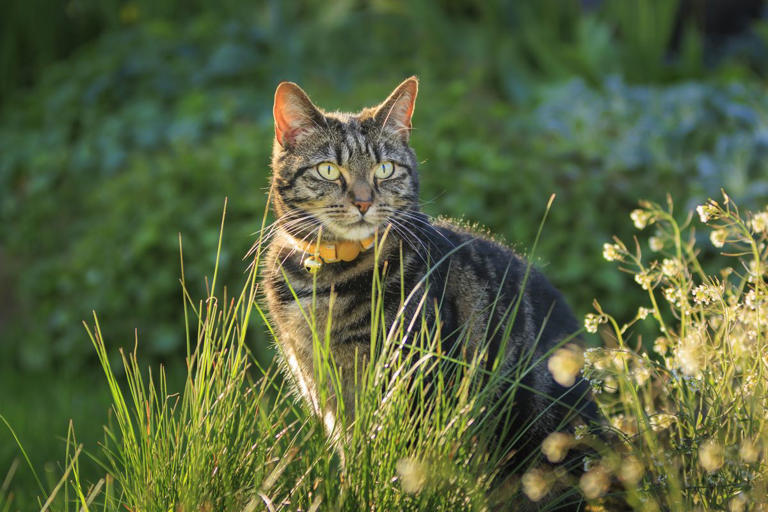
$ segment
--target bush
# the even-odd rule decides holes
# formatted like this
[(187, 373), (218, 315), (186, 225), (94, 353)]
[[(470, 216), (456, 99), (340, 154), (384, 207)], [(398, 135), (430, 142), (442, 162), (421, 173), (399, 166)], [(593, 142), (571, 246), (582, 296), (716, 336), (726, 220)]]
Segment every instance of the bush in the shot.
[[(304, 70), (302, 82), (320, 104), (353, 110), (380, 100), (391, 87), (372, 75), (368, 65), (354, 66), (332, 59), (324, 63), (314, 53), (318, 48), (293, 48), (282, 45), (284, 34), (247, 21), (224, 24), (214, 18), (198, 17), (183, 28), (163, 22), (149, 22), (108, 35), (70, 61), (49, 70), (38, 87), (7, 108), (0, 126), (0, 222), (12, 228), (0, 231), (4, 262), (0, 280), (9, 282), (12, 316), (4, 330), (3, 356), (29, 367), (48, 367), (54, 362), (71, 369), (84, 365), (89, 353), (78, 324), (93, 308), (100, 311), (110, 329), (104, 336), (114, 344), (132, 345), (135, 327), (140, 328), (146, 356), (166, 358), (177, 353), (183, 342), (174, 332), (180, 321), (175, 307), (181, 296), (177, 283), (177, 232), (184, 232), (189, 252), (207, 254), (213, 249), (216, 221), (225, 195), (230, 199), (231, 244), (225, 243), (224, 282), (238, 283), (244, 266), (235, 262), (246, 249), (264, 205), (272, 131), (271, 98), (276, 81), (294, 76), (284, 63), (295, 57)], [(546, 271), (564, 291), (577, 311), (585, 313), (593, 295), (612, 296), (618, 311), (628, 311), (637, 298), (623, 293), (621, 281), (599, 264), (593, 246), (626, 231), (613, 212), (629, 210), (639, 195), (658, 200), (669, 189), (686, 205), (703, 200), (724, 184), (745, 207), (759, 204), (768, 194), (765, 164), (767, 103), (759, 86), (688, 83), (665, 88), (629, 85), (614, 77), (595, 87), (576, 80), (537, 89), (524, 103), (508, 103), (483, 74), (451, 78), (451, 70), (425, 64), (430, 55), (426, 48), (407, 58), (404, 46), (380, 58), (394, 84), (409, 69), (425, 68), (413, 142), (422, 161), (425, 208), (432, 215), (447, 215), (479, 222), (525, 251), (548, 196), (555, 191), (559, 197), (539, 252)], [(292, 26), (298, 38), (315, 30), (319, 39), (330, 40), (345, 26), (316, 22)], [(202, 260), (193, 259), (188, 273), (202, 276)]]
[[(631, 214), (637, 228), (653, 227), (653, 248), (648, 252), (619, 241), (605, 244), (604, 256), (634, 274), (634, 279), (647, 298), (632, 316), (623, 324), (595, 302), (596, 312), (586, 315), (585, 327), (595, 333), (603, 323), (604, 336), (614, 341), (608, 348), (592, 349), (586, 353), (585, 375), (591, 381), (599, 407), (615, 433), (615, 442), (605, 445), (587, 437), (565, 443), (568, 447), (589, 443), (597, 452), (580, 482), (584, 494), (598, 505), (610, 491), (624, 490), (624, 497), (634, 510), (762, 510), (768, 503), (766, 452), (768, 437), (767, 381), (765, 377), (768, 366), (768, 306), (768, 251), (768, 207), (754, 213), (741, 212), (726, 194), (722, 203), (710, 200), (697, 207), (699, 218), (689, 215), (680, 223), (669, 202), (667, 209), (648, 202)], [(701, 246), (713, 245), (728, 256), (720, 268), (708, 269), (699, 259)], [(641, 345), (632, 329), (641, 322), (653, 325), (653, 352), (632, 350)], [(700, 220), (707, 224), (708, 240), (698, 244), (694, 231)]]

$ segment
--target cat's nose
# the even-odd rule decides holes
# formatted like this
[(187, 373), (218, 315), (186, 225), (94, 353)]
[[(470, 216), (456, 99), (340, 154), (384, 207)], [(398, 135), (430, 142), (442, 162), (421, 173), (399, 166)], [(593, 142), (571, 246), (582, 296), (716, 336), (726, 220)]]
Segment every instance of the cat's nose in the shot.
[(355, 198), (354, 204), (362, 214), (365, 214), (368, 210), (372, 204), (372, 200), (370, 199), (361, 199)]
[(361, 181), (357, 181), (350, 186), (349, 196), (356, 208), (364, 215), (372, 205), (373, 199), (373, 189), (366, 183)]

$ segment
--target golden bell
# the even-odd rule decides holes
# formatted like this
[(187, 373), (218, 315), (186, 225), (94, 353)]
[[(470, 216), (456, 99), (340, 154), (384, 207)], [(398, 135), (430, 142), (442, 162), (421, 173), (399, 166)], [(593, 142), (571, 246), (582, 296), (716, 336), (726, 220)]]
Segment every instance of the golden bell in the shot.
[(314, 274), (321, 268), (323, 264), (322, 260), (318, 257), (313, 256), (309, 256), (303, 260), (303, 264), (305, 268), (310, 274)]

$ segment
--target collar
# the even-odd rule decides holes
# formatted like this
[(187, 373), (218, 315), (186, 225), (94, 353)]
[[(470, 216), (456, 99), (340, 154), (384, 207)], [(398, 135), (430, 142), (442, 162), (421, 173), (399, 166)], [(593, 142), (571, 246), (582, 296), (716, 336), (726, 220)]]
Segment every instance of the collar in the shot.
[(315, 273), (325, 263), (333, 263), (341, 261), (352, 261), (356, 259), (360, 253), (368, 250), (374, 245), (375, 239), (375, 234), (369, 237), (358, 241), (340, 241), (333, 243), (314, 243), (296, 239), (291, 237), (292, 244), (299, 250), (309, 255), (303, 260), (303, 264), (310, 273)]

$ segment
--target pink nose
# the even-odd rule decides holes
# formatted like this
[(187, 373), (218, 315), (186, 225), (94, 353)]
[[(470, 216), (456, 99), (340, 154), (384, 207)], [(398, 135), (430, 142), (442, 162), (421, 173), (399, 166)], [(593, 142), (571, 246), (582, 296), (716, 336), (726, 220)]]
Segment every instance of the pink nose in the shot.
[(362, 214), (366, 213), (370, 207), (372, 203), (372, 201), (368, 200), (358, 200), (356, 199), (353, 204), (355, 205)]

